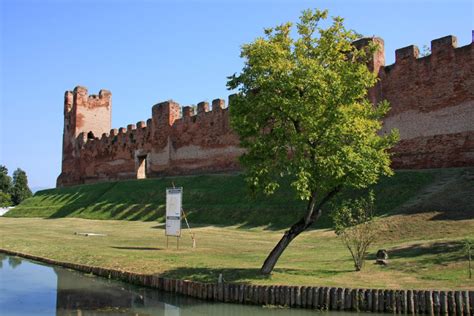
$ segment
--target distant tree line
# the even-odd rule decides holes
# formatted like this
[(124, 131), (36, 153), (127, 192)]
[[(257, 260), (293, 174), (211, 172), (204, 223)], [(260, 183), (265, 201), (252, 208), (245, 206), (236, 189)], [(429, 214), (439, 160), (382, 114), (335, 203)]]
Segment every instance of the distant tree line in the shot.
[(13, 173), (13, 180), (8, 174), (8, 170), (6, 166), (0, 165), (0, 207), (6, 207), (8, 206), (17, 205), (27, 198), (31, 197), (32, 193), (28, 186), (28, 181), (27, 177), (26, 172), (19, 168), (16, 169)]

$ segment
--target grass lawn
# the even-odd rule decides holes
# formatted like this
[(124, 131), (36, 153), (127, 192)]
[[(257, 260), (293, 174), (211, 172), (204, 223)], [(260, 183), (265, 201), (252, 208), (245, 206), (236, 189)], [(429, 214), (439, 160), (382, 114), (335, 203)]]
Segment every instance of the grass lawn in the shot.
[[(0, 219), (0, 248), (64, 261), (215, 283), (220, 272), (227, 281), (272, 284), (386, 288), (474, 289), (474, 281), (467, 279), (467, 260), (462, 251), (462, 239), (474, 237), (474, 167), (449, 169), (398, 171), (392, 178), (383, 178), (374, 188), (377, 200), (376, 209), (381, 233), (378, 242), (372, 246), (366, 266), (362, 272), (355, 272), (349, 252), (330, 229), (329, 206), (314, 229), (299, 236), (284, 253), (271, 276), (266, 278), (259, 275), (258, 271), (266, 256), (283, 234), (283, 230), (299, 219), (304, 212), (305, 202), (295, 199), (292, 190), (284, 187), (271, 197), (257, 196), (253, 198), (248, 194), (242, 175), (209, 175), (113, 182), (40, 191)], [(184, 187), (183, 206), (197, 236), (197, 249), (192, 249), (189, 233), (184, 231), (180, 250), (175, 249), (176, 240), (170, 238), (170, 248), (166, 249), (163, 222), (165, 203), (165, 189), (173, 184)], [(391, 263), (387, 266), (374, 265), (374, 254), (381, 248), (388, 249)], [(104, 233), (108, 236), (84, 237), (73, 232), (87, 232)]]
[[(305, 232), (294, 241), (280, 259), (273, 274), (267, 278), (259, 275), (258, 270), (267, 254), (279, 239), (284, 231), (259, 228), (251, 228), (204, 226), (193, 228), (197, 238), (197, 248), (192, 250), (190, 234), (184, 230), (179, 250), (176, 250), (176, 240), (170, 237), (170, 247), (166, 249), (166, 240), (162, 224), (155, 222), (105, 220), (91, 220), (74, 218), (52, 219), (28, 218), (0, 218), (0, 248), (51, 258), (57, 260), (160, 275), (176, 278), (215, 282), (220, 272), (227, 281), (261, 284), (279, 284), (379, 288), (393, 288), (474, 289), (474, 281), (467, 278), (467, 261), (461, 250), (463, 238), (474, 237), (474, 219), (442, 220), (437, 212), (426, 212), (413, 215), (396, 214), (378, 220), (382, 231), (379, 242), (370, 249), (369, 258), (362, 272), (354, 272), (349, 254), (331, 230), (321, 229)], [(388, 249), (390, 256), (390, 266), (373, 265), (374, 253), (380, 248)], [(80, 236), (74, 232), (91, 232), (107, 234), (107, 236)]]
[[(249, 193), (242, 175), (202, 175), (181, 177), (122, 181), (78, 186), (40, 191), (7, 214), (8, 217), (40, 217), (53, 218), (74, 217), (92, 219), (106, 219), (160, 221), (164, 221), (165, 199), (165, 189), (173, 184), (184, 187), (183, 206), (190, 221), (196, 223), (218, 225), (268, 226), (273, 229), (279, 229), (287, 227), (298, 220), (305, 211), (306, 202), (296, 198), (292, 189), (287, 184), (275, 194), (269, 197), (263, 196), (253, 196)], [(398, 206), (412, 198), (437, 179), (452, 171), (431, 170), (433, 171), (403, 171), (390, 178), (383, 178), (375, 188), (377, 196), (377, 210), (382, 214), (390, 213)], [(328, 216), (324, 216), (316, 223), (320, 229), (332, 226)], [(462, 168), (455, 171), (456, 174), (463, 173)]]

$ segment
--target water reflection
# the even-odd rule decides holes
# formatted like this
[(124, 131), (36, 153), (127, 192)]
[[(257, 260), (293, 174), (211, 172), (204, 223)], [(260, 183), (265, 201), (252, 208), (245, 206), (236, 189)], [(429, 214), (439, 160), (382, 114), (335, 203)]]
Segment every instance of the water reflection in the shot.
[[(212, 315), (262, 315), (266, 316), (275, 315), (288, 315), (292, 316), (309, 315), (314, 315), (315, 311), (296, 309), (264, 308), (256, 306), (216, 303), (207, 302), (188, 297), (135, 286), (120, 282), (91, 276), (57, 267), (51, 267), (35, 263), (15, 257), (0, 255), (1, 266), (0, 273), (0, 315), (78, 315), (162, 315), (167, 316)], [(341, 316), (346, 313), (334, 313)]]
[(252, 315), (308, 315), (310, 311), (302, 310), (273, 309), (250, 306), (216, 303), (211, 303), (199, 300), (193, 298), (135, 286), (120, 282), (112, 281), (83, 274), (59, 268), (53, 268), (57, 276), (57, 307), (58, 315), (90, 315), (109, 314), (132, 315), (161, 315), (170, 316), (203, 315)]
[(14, 269), (21, 264), (22, 260), (18, 257), (8, 257), (8, 263), (11, 268)]
[(4, 254), (0, 253), (0, 268), (4, 267), (3, 266), (3, 262), (6, 261), (11, 268), (13, 269), (20, 265), (22, 261), (21, 258), (12, 256), (7, 256)]

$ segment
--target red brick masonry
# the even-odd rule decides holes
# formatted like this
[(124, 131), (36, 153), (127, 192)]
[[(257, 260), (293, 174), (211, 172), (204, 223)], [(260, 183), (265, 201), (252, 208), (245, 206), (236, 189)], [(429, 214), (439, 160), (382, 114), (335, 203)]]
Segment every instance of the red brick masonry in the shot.
[[(79, 184), (134, 178), (235, 171), (239, 169), (238, 158), (244, 151), (239, 146), (239, 139), (229, 126), (229, 111), (224, 106), (224, 100), (218, 99), (212, 101), (212, 112), (207, 102), (198, 103), (196, 114), (191, 107), (181, 107), (171, 100), (152, 106), (152, 118), (120, 129), (111, 129), (111, 92), (102, 89), (98, 95), (88, 95), (85, 88), (77, 87), (72, 91), (67, 91), (65, 97), (62, 171), (57, 181), (57, 187)], [(374, 39), (382, 48), (374, 55), (370, 68), (378, 73), (380, 80), (370, 92), (370, 99), (375, 102), (386, 99), (391, 103), (391, 110), (384, 122), (382, 133), (393, 128), (399, 128), (401, 139), (394, 149), (393, 168), (432, 168), (474, 166), (474, 74), (473, 43), (457, 49), (457, 40), (453, 35), (431, 41), (431, 55), (419, 58), (419, 50), (415, 45), (396, 50), (396, 62), (386, 67), (382, 40), (378, 38), (360, 40), (357, 44), (362, 45)]]

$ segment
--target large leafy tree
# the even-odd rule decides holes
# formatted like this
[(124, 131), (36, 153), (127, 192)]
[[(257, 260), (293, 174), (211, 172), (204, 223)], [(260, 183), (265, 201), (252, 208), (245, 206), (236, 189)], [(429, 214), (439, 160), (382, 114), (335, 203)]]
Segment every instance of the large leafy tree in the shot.
[(5, 207), (11, 205), (11, 196), (9, 193), (11, 189), (12, 185), (11, 177), (9, 176), (8, 175), (8, 170), (5, 166), (1, 165), (0, 166), (0, 207)]
[(384, 135), (378, 135), (382, 125), (381, 119), (390, 108), (386, 101), (373, 106), (368, 99), (367, 92), (376, 82), (376, 76), (367, 67), (366, 63), (376, 48), (373, 44), (358, 50), (352, 43), (359, 37), (356, 33), (345, 28), (342, 17), (335, 17), (325, 29), (319, 25), (327, 19), (327, 11), (303, 11), (296, 29), (297, 37), (291, 37), (292, 24), (288, 23), (265, 30), (265, 36), (242, 46), (241, 57), (245, 58), (245, 64), (240, 74), (235, 74), (229, 78), (228, 89), (239, 89), (230, 106), (232, 126), (239, 135), (246, 152), (241, 158), (241, 164), (246, 168), (246, 179), (252, 188), (271, 194), (278, 188), (283, 178), (289, 177), (299, 197), (307, 201), (306, 214), (289, 229), (268, 256), (261, 269), (261, 273), (270, 274), (280, 256), (293, 239), (313, 225), (322, 214), (322, 207), (345, 187), (364, 188), (378, 181), (380, 175), (391, 175), (389, 149), (397, 141), (397, 131)]
[(8, 170), (5, 165), (0, 165), (0, 191), (7, 193), (10, 191), (11, 187), (11, 178), (12, 177), (8, 176)]
[(19, 168), (14, 171), (13, 176), (13, 186), (11, 192), (12, 202), (16, 205), (20, 203), (27, 198), (31, 197), (32, 193), (28, 186), (28, 182), (26, 172)]

